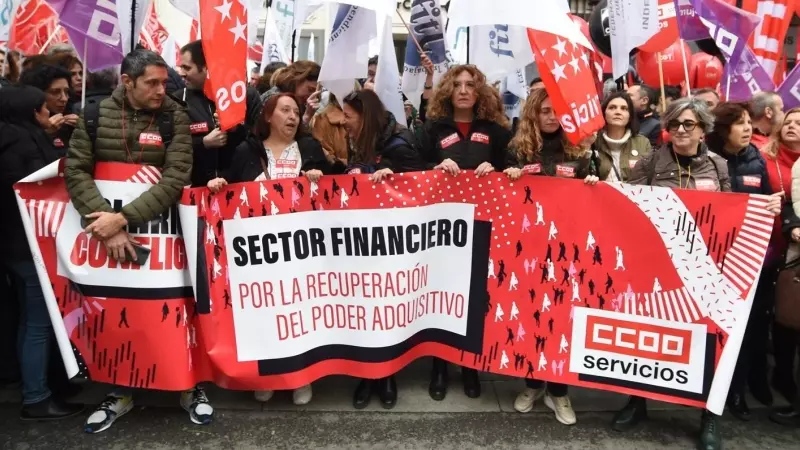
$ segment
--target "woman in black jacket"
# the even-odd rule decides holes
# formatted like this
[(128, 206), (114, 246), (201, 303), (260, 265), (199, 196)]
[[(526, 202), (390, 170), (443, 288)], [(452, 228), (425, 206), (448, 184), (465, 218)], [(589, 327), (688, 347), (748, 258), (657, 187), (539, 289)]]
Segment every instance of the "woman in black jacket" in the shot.
[[(712, 112), (715, 118), (713, 131), (706, 136), (706, 143), (709, 149), (726, 160), (728, 168), (732, 192), (769, 195), (773, 194), (767, 171), (766, 161), (759, 150), (750, 142), (754, 131), (746, 103), (722, 102)], [(774, 297), (757, 290), (729, 391), (727, 402), (728, 409), (734, 417), (744, 421), (750, 420), (751, 414), (745, 399), (745, 393), (748, 382), (752, 386), (757, 386), (753, 393), (758, 393), (758, 388), (767, 387), (767, 368), (766, 351), (769, 332), (770, 318)], [(772, 201), (769, 208), (771, 212), (777, 215), (781, 212), (782, 193), (772, 195)]]
[(47, 383), (47, 370), (49, 358), (49, 344), (52, 327), (47, 307), (28, 243), (13, 188), (14, 183), (58, 160), (59, 154), (44, 130), (50, 125), (45, 93), (36, 88), (27, 86), (9, 86), (0, 89), (0, 208), (6, 215), (5, 220), (0, 221), (0, 232), (5, 242), (0, 261), (14, 277), (19, 291), (21, 318), (18, 344), (23, 386), (23, 406), (20, 418), (30, 420), (59, 419), (81, 413), (83, 407), (63, 403), (53, 397)]
[[(418, 155), (413, 145), (414, 141), (413, 133), (402, 125), (398, 124), (393, 114), (387, 111), (378, 96), (371, 90), (353, 91), (345, 97), (343, 109), (345, 120), (344, 125), (348, 133), (350, 149), (348, 156), (347, 174), (371, 174), (370, 179), (377, 183), (396, 172), (418, 171), (425, 169), (425, 164)], [(368, 406), (373, 392), (377, 392), (383, 408), (390, 409), (395, 406), (397, 399), (397, 387), (394, 375), (377, 380), (362, 379), (354, 392), (353, 405), (355, 409), (362, 409)]]

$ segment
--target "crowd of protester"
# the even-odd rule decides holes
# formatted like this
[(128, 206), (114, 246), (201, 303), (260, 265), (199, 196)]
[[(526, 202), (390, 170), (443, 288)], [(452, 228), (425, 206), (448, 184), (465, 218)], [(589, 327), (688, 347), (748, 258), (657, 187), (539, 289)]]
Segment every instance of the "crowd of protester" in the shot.
[[(500, 171), (511, 180), (534, 175), (576, 178), (591, 186), (601, 181), (710, 191), (770, 194), (769, 211), (778, 216), (728, 398), (727, 409), (741, 421), (752, 419), (745, 395), (748, 390), (763, 405), (773, 405), (772, 385), (792, 406), (774, 410), (770, 418), (785, 425), (800, 426), (800, 404), (794, 369), (800, 336), (796, 330), (774, 323), (775, 284), (779, 271), (800, 240), (800, 108), (784, 112), (780, 96), (770, 92), (757, 93), (749, 103), (721, 102), (718, 92), (704, 88), (682, 98), (678, 90), (668, 87), (664, 100), (654, 88), (639, 83), (623, 89), (605, 89), (602, 105), (606, 126), (576, 146), (567, 140), (542, 80), (534, 79), (519, 118), (509, 121), (499, 92), (474, 65), (453, 66), (434, 87), (431, 60), (421, 57), (427, 73), (419, 109), (406, 102), (406, 117), (393, 117), (373, 90), (377, 58), (371, 59), (368, 78), (354, 81), (358, 87), (340, 101), (317, 84), (320, 68), (315, 62), (275, 63), (254, 70), (247, 93), (245, 122), (232, 130), (220, 131), (214, 102), (202, 92), (209, 74), (199, 40), (182, 47), (179, 76), (156, 54), (140, 48), (127, 55), (120, 68), (86, 74), (72, 48), (59, 46), (47, 54), (21, 59), (19, 54), (0, 52), (6, 67), (0, 91), (0, 207), (13, 212), (0, 226), (10, 247), (0, 256), (5, 277), (18, 292), (19, 302), (3, 302), (3, 361), (12, 361), (0, 375), (4, 383), (21, 380), (23, 398), (22, 419), (59, 419), (77, 414), (84, 408), (64, 402), (70, 392), (63, 373), (47, 369), (61, 364), (50, 350), (52, 328), (12, 191), (12, 184), (66, 155), (65, 175), (68, 192), (78, 213), (93, 219), (87, 229), (119, 260), (134, 252), (125, 227), (130, 223), (146, 223), (176, 203), (184, 186), (207, 187), (215, 193), (227, 184), (264, 179), (305, 177), (313, 181), (332, 174), (368, 174), (377, 182), (402, 171), (441, 170), (454, 175), (468, 169), (479, 177)], [(116, 212), (102, 198), (93, 179), (94, 163), (102, 161), (147, 164), (163, 170), (159, 184)], [(564, 425), (577, 423), (566, 385), (527, 379), (513, 406), (522, 414), (531, 411), (536, 401), (543, 401)], [(134, 407), (131, 390), (119, 386), (86, 418), (85, 431), (102, 432)], [(378, 380), (361, 380), (353, 395), (353, 407), (364, 408), (376, 394), (385, 409), (395, 407), (399, 387), (395, 375)], [(196, 425), (211, 423), (215, 413), (201, 385), (181, 394), (180, 402)], [(612, 428), (627, 431), (648, 416), (646, 400), (632, 396), (626, 406), (613, 417)], [(703, 410), (699, 440), (700, 448), (721, 449), (720, 417)], [(443, 400), (448, 392), (448, 363), (433, 358), (429, 391), (432, 400)], [(461, 367), (464, 394), (472, 399), (482, 395), (477, 370)], [(136, 136), (157, 126), (163, 141), (155, 145), (141, 145)], [(312, 386), (295, 389), (293, 399), (298, 406), (312, 401)], [(775, 364), (770, 381), (767, 355), (770, 341)], [(258, 391), (254, 399), (266, 403), (273, 391)], [(19, 328), (17, 349), (7, 347), (16, 338), (7, 329)]]

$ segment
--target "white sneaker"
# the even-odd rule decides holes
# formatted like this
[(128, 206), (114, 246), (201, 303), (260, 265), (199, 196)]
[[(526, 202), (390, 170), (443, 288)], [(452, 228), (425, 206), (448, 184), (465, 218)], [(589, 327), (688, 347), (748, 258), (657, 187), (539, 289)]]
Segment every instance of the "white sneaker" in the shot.
[(181, 392), (180, 402), (181, 406), (189, 413), (190, 419), (194, 424), (203, 425), (208, 425), (214, 420), (214, 410), (207, 397), (202, 387), (197, 386), (193, 389), (188, 391)]
[(262, 391), (255, 391), (254, 394), (255, 400), (264, 403), (268, 402), (273, 396), (274, 392), (274, 391), (270, 390), (266, 390)]
[(544, 396), (545, 392), (544, 388), (535, 389), (531, 388), (526, 388), (516, 396), (514, 404), (514, 409), (521, 413), (527, 413), (532, 410), (536, 400), (540, 399)]
[(294, 390), (293, 395), (293, 403), (299, 406), (308, 404), (312, 398), (312, 388), (310, 384)]
[(99, 433), (111, 427), (115, 420), (121, 417), (132, 410), (134, 405), (132, 396), (126, 396), (120, 397), (109, 395), (86, 420), (84, 429), (86, 433)]
[(568, 396), (558, 397), (553, 397), (546, 393), (544, 400), (546, 406), (555, 412), (556, 419), (561, 423), (565, 425), (573, 425), (577, 422), (575, 413), (571, 405), (571, 402)]

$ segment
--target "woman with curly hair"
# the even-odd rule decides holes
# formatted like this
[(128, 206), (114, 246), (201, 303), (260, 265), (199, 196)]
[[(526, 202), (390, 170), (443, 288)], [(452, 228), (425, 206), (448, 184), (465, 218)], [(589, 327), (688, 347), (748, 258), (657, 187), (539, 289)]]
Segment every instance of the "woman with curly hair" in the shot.
[[(500, 94), (487, 83), (485, 75), (473, 65), (460, 65), (452, 68), (443, 76), (433, 94), (427, 113), (427, 121), (419, 134), (420, 152), (429, 167), (442, 170), (454, 176), (465, 170), (475, 170), (476, 176), (484, 176), (496, 170), (503, 171), (506, 166), (507, 145), (511, 138), (510, 125), (505, 113)], [(431, 398), (440, 402), (446, 397), (448, 382), (447, 363), (442, 359), (434, 358), (429, 391)], [(476, 369), (462, 368), (462, 378), (465, 395), (471, 398), (478, 398), (482, 392)]]

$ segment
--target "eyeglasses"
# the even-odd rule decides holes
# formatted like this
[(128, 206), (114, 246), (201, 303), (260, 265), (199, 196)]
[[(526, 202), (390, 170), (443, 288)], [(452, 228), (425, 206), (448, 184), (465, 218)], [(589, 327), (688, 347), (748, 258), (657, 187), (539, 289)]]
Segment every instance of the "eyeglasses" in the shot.
[(687, 120), (681, 122), (677, 120), (674, 120), (667, 123), (667, 131), (672, 132), (677, 131), (682, 125), (686, 132), (690, 132), (694, 130), (697, 126), (698, 122)]

